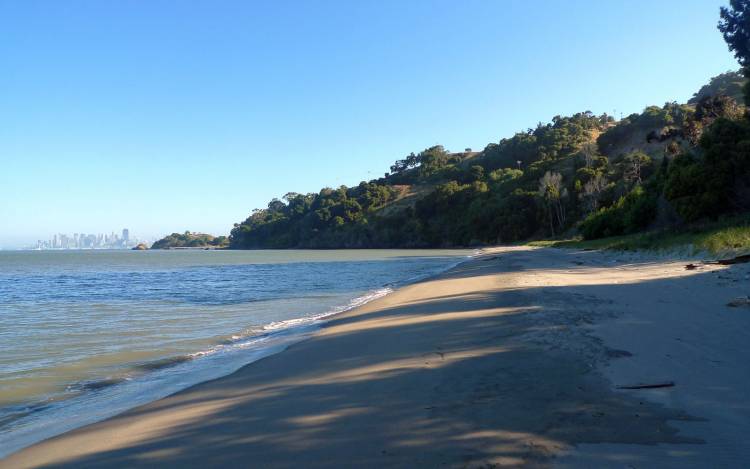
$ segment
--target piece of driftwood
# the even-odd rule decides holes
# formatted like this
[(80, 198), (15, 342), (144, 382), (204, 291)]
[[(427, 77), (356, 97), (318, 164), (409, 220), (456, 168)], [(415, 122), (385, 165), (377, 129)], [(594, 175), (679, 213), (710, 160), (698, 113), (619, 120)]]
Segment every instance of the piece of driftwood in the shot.
[(686, 270), (694, 270), (698, 267), (694, 264), (690, 263), (691, 264), (687, 264), (685, 267)]
[(718, 260), (717, 263), (721, 265), (730, 265), (750, 262), (750, 254), (746, 254), (748, 255), (743, 255), (735, 257), (730, 259), (726, 259)]
[(617, 386), (617, 389), (627, 389), (632, 390), (643, 389), (647, 389), (662, 388), (671, 387), (675, 386), (675, 383), (671, 381), (667, 382), (643, 384), (623, 385)]

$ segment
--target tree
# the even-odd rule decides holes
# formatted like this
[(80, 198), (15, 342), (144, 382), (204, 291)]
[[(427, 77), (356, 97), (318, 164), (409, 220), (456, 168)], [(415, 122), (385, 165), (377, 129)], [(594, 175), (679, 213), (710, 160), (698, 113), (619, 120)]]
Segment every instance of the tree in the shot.
[(672, 141), (665, 147), (664, 152), (664, 157), (662, 161), (662, 166), (667, 165), (670, 159), (675, 157), (681, 152), (681, 148), (680, 144), (675, 141)]
[[(734, 54), (739, 63), (743, 68), (743, 73), (746, 78), (750, 78), (750, 0), (730, 0), (730, 7), (720, 7), (720, 19), (718, 27), (730, 49)], [(750, 106), (750, 81), (743, 86), (743, 90), (746, 104)]]
[(294, 192), (288, 192), (281, 198), (288, 203), (297, 198), (301, 196), (301, 194)]
[(713, 96), (724, 95), (732, 98), (737, 102), (743, 102), (743, 93), (742, 89), (747, 80), (740, 71), (729, 71), (711, 78), (708, 84), (701, 87), (688, 102), (688, 104), (697, 104), (704, 98), (708, 96)]
[[(392, 175), (414, 167), (419, 164), (419, 157), (412, 152), (406, 158), (401, 160), (397, 160), (390, 168)], [(386, 178), (388, 175), (386, 172)]]
[(627, 155), (624, 159), (624, 163), (625, 167), (623, 175), (624, 179), (629, 182), (637, 185), (642, 183), (643, 168), (651, 163), (651, 158), (646, 154), (640, 151), (636, 151)]
[(597, 173), (583, 185), (581, 197), (583, 200), (587, 213), (591, 213), (595, 211), (599, 208), (599, 201), (602, 193), (607, 185), (607, 179), (602, 173)]
[(538, 193), (546, 203), (548, 210), (548, 214), (550, 225), (551, 235), (555, 237), (555, 232), (554, 225), (556, 220), (559, 227), (562, 228), (565, 223), (565, 212), (562, 203), (562, 199), (567, 196), (567, 189), (564, 188), (562, 181), (562, 175), (559, 173), (547, 171), (539, 181), (539, 186)]
[(442, 145), (436, 145), (426, 149), (417, 155), (417, 159), (419, 163), (419, 170), (421, 178), (426, 178), (443, 168), (448, 164), (449, 154)]
[(729, 47), (742, 67), (746, 67), (750, 66), (750, 0), (730, 0), (730, 7), (720, 7), (720, 19), (718, 27)]
[(484, 179), (485, 175), (484, 167), (483, 167), (479, 165), (475, 165), (470, 168), (469, 173), (470, 171), (471, 180), (476, 181), (480, 181)]
[(742, 116), (742, 110), (732, 98), (722, 95), (708, 96), (703, 98), (697, 103), (695, 113), (689, 118), (685, 128), (685, 132), (691, 144), (697, 145), (703, 132), (718, 118), (737, 119)]
[(273, 198), (268, 204), (268, 211), (271, 212), (282, 212), (286, 206), (282, 201), (276, 198)]
[(582, 145), (580, 152), (584, 159), (584, 163), (586, 168), (590, 168), (593, 164), (594, 160), (598, 154), (598, 150), (596, 142), (587, 142)]

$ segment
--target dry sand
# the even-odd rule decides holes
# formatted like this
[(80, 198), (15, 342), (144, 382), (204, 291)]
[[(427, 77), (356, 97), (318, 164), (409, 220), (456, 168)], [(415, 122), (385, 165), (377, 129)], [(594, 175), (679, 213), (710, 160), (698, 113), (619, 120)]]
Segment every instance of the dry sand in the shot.
[[(731, 298), (750, 294), (749, 265), (709, 266), (687, 271), (683, 262), (591, 252), (522, 248), (497, 248), (432, 280), (414, 284), (329, 322), (321, 332), (283, 352), (247, 366), (230, 376), (202, 384), (116, 417), (37, 444), (0, 461), (0, 467), (176, 466), (185, 467), (237, 466), (246, 467), (545, 467), (747, 467), (750, 463), (750, 446), (746, 438), (750, 425), (750, 307), (726, 307)], [(620, 390), (617, 385), (674, 382), (672, 387), (648, 390)]]

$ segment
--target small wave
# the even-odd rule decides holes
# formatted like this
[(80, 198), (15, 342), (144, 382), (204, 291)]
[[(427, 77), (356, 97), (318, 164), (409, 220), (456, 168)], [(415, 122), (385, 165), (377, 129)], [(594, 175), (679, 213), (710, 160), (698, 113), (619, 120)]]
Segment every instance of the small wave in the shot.
[(192, 360), (194, 357), (190, 355), (182, 355), (178, 356), (168, 357), (160, 359), (136, 364), (133, 366), (136, 370), (147, 371), (152, 371), (161, 369), (171, 367), (184, 362)]
[(258, 327), (249, 329), (246, 333), (233, 335), (229, 338), (210, 348), (193, 353), (185, 357), (185, 361), (221, 353), (225, 353), (253, 346), (260, 346), (262, 342), (280, 334), (302, 333), (304, 328), (335, 315), (354, 309), (374, 300), (382, 297), (392, 292), (393, 288), (381, 288), (355, 298), (344, 305), (335, 307), (319, 314), (268, 323)]
[(283, 329), (299, 325), (306, 324), (324, 319), (356, 308), (391, 293), (394, 289), (386, 287), (371, 292), (351, 300), (345, 305), (332, 308), (331, 310), (315, 315), (302, 318), (293, 319), (269, 323), (263, 327), (264, 330), (271, 331)]
[(34, 413), (43, 411), (50, 406), (50, 402), (46, 401), (43, 402), (39, 402), (22, 405), (17, 405), (7, 406), (0, 409), (0, 428), (5, 425)]
[(96, 380), (87, 381), (70, 386), (67, 388), (70, 390), (91, 391), (95, 391), (119, 384), (128, 380), (126, 377), (108, 377), (108, 378)]

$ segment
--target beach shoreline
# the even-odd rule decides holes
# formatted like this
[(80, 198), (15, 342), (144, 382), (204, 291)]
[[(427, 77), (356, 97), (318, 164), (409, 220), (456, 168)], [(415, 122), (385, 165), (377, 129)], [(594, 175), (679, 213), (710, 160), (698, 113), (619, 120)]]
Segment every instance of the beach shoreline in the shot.
[[(663, 468), (707, 459), (716, 448), (731, 449), (722, 461), (730, 465), (748, 456), (748, 446), (731, 433), (745, 427), (717, 405), (705, 405), (705, 391), (686, 385), (685, 370), (728, 387), (722, 402), (735, 403), (734, 414), (743, 412), (741, 386), (750, 383), (747, 373), (724, 373), (713, 362), (749, 358), (735, 344), (750, 327), (747, 314), (725, 310), (727, 297), (739, 296), (746, 266), (708, 266), (686, 272), (684, 264), (637, 255), (517, 247), (486, 249), (478, 256), (434, 277), (412, 283), (356, 309), (331, 317), (315, 335), (224, 377), (205, 382), (117, 416), (44, 441), (0, 460), (0, 467), (77, 466), (219, 465), (242, 461), (264, 467), (295, 467), (303, 460), (307, 467), (353, 466), (364, 467), (484, 467), (494, 465), (585, 467), (615, 467), (623, 461), (658, 462)], [(656, 381), (673, 380), (674, 386), (649, 390), (617, 390), (617, 385)], [(698, 334), (711, 350), (711, 361), (701, 362), (699, 352), (681, 349)], [(681, 338), (656, 347), (670, 329), (678, 330)], [(659, 304), (659, 311), (673, 312), (656, 318), (647, 304)], [(667, 359), (663, 355), (689, 355), (689, 366), (675, 358)], [(727, 351), (719, 346), (723, 336)], [(716, 331), (705, 329), (716, 322)]]
[[(465, 250), (463, 255), (440, 251), (435, 256), (445, 258), (449, 263), (435, 267), (424, 266), (418, 269), (424, 271), (413, 276), (393, 275), (399, 280), (383, 282), (371, 279), (375, 285), (350, 297), (342, 296), (342, 303), (330, 303), (326, 308), (297, 305), (302, 310), (318, 308), (319, 312), (265, 323), (234, 333), (231, 337), (206, 346), (198, 351), (185, 350), (182, 354), (168, 356), (132, 364), (125, 363), (119, 375), (109, 374), (104, 377), (69, 382), (64, 391), (8, 406), (6, 426), (0, 428), (0, 460), (24, 448), (75, 429), (108, 419), (134, 408), (169, 396), (189, 387), (226, 376), (251, 363), (284, 350), (291, 344), (304, 340), (337, 315), (365, 304), (390, 293), (395, 289), (432, 277), (452, 268), (477, 254), (478, 250)], [(77, 394), (72, 394), (79, 389), (84, 390)]]

